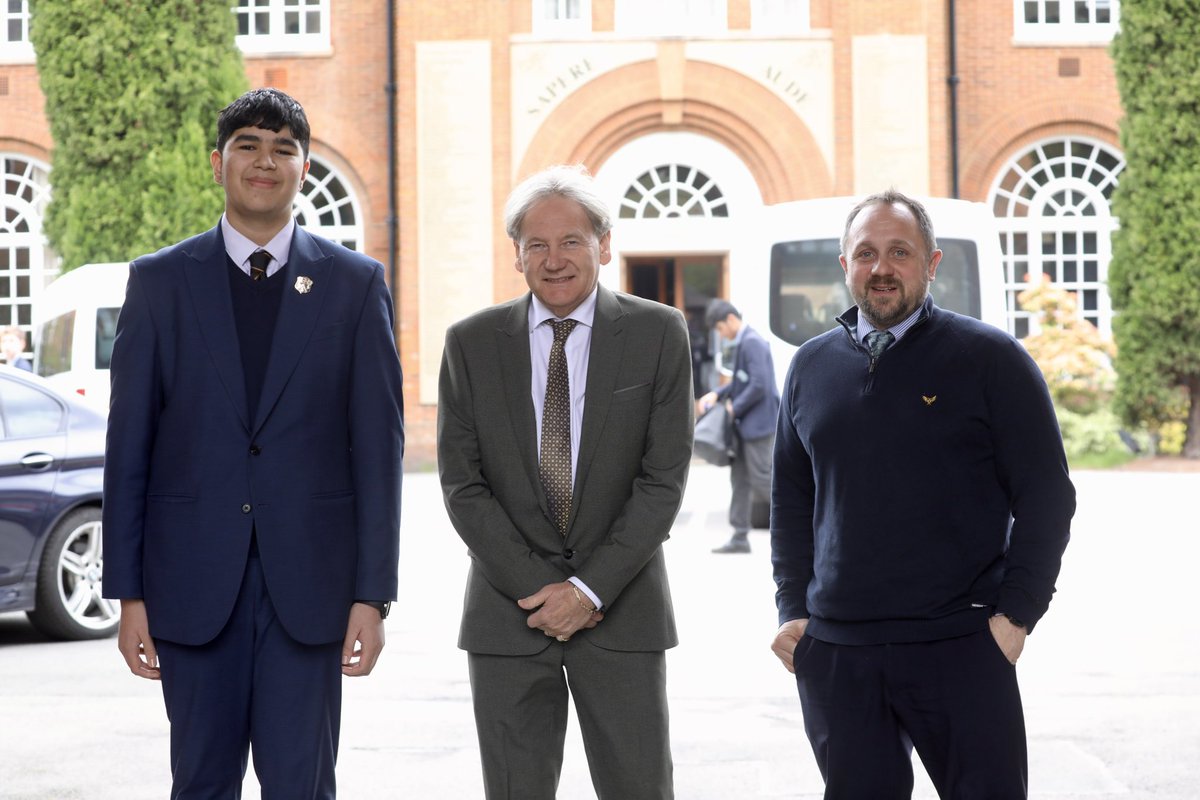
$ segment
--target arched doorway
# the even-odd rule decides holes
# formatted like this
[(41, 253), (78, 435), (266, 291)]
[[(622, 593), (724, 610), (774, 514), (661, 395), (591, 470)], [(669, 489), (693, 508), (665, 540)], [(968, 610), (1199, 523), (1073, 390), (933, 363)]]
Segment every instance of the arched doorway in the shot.
[(612, 243), (613, 259), (601, 275), (607, 286), (679, 308), (687, 319), (692, 339), (694, 387), (698, 397), (718, 380), (713, 367), (714, 336), (704, 325), (704, 311), (711, 298), (728, 296), (737, 269), (747, 267), (737, 259), (746, 236), (753, 235), (753, 223), (763, 200), (751, 172), (735, 154), (716, 141), (697, 134), (681, 132), (652, 133), (632, 141), (615, 152), (597, 172), (596, 181), (615, 213)]

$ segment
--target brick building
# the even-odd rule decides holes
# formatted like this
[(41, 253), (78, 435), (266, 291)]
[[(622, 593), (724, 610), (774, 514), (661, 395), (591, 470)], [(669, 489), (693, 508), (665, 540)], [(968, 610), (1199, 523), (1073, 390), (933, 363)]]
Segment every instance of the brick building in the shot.
[[(1107, 205), (1123, 164), (1117, 136), (1120, 107), (1107, 46), (1118, 25), (1119, 0), (451, 0), (232, 0), (250, 83), (282, 87), (303, 102), (313, 124), (312, 173), (297, 206), (306, 227), (365, 251), (389, 266), (399, 314), (398, 338), (405, 374), (412, 463), (432, 460), (437, 372), (445, 326), (467, 313), (525, 290), (498, 218), (513, 182), (550, 162), (584, 162), (620, 211), (613, 241), (616, 257), (600, 276), (605, 284), (676, 303), (723, 292), (732, 281), (762, 266), (738, 261), (738, 241), (752, 235), (755, 210), (790, 200), (871, 192), (890, 185), (917, 194), (960, 197), (988, 204), (1000, 226), (1010, 329), (1023, 336), (1030, 324), (1013, 301), (1028, 274), (1044, 273), (1078, 294), (1083, 314), (1107, 334), (1112, 319), (1105, 284), (1113, 219)], [(0, 322), (28, 325), (37, 291), (61, 268), (41, 237), (40, 221), (52, 179), (49, 135), (28, 35), (27, 0), (12, 0), (0, 14)], [(395, 75), (395, 115), (389, 113), (391, 73)]]

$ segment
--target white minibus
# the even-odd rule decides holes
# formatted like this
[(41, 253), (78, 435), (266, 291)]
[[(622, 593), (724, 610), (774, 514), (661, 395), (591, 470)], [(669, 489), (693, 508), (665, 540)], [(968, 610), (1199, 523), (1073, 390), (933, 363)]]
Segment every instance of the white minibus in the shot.
[[(730, 271), (730, 300), (759, 331), (767, 327), (780, 386), (795, 349), (810, 338), (837, 326), (835, 318), (853, 305), (838, 258), (845, 220), (858, 198), (836, 197), (783, 203), (763, 208), (751, 250), (738, 260), (753, 267)], [(944, 254), (930, 289), (935, 302), (941, 307), (975, 317), (1001, 328), (1006, 324), (1005, 294), (999, 237), (993, 216), (983, 204), (944, 198), (919, 198), (930, 214), (939, 246)]]
[(109, 398), (109, 369), (118, 316), (124, 300), (128, 271), (128, 262), (85, 264), (62, 275), (49, 284), (34, 304), (35, 372), (63, 391), (78, 393), (106, 412)]

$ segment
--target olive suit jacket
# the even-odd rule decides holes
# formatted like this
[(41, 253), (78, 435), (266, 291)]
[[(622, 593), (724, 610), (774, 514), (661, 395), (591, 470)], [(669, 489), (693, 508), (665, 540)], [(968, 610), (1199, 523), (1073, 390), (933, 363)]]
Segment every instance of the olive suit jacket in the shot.
[(502, 655), (532, 655), (545, 649), (553, 640), (526, 624), (528, 614), (515, 603), (545, 586), (577, 575), (604, 603), (605, 618), (594, 628), (575, 634), (594, 645), (617, 651), (662, 651), (678, 643), (662, 547), (679, 508), (692, 453), (693, 407), (689, 338), (682, 314), (672, 308), (600, 287), (598, 293), (590, 347), (584, 411), (570, 516), (565, 538), (554, 527), (539, 476), (535, 411), (531, 393), (531, 362), (528, 317), (531, 295), (487, 309), (453, 325), (447, 333), (440, 377), (438, 436), (439, 468), (445, 501), (452, 523), (469, 548), (471, 560), (458, 646), (469, 652)]

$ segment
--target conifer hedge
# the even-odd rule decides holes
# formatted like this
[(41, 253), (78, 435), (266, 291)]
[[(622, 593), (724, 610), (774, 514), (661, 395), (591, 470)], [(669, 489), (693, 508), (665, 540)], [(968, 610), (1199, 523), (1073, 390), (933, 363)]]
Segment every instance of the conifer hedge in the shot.
[(1127, 164), (1113, 198), (1113, 209), (1121, 224), (1114, 236), (1109, 286), (1115, 310), (1114, 337), (1118, 348), (1115, 408), (1127, 423), (1141, 423), (1155, 430), (1172, 419), (1187, 418), (1183, 456), (1200, 459), (1200, 17), (1192, 0), (1142, 0), (1121, 4), (1121, 29), (1111, 47), (1125, 117), (1121, 125), (1121, 141)]
[(216, 113), (247, 88), (241, 55), (235, 45), (236, 23), (228, 2), (209, 0), (31, 0), (30, 37), (33, 43), (53, 141), (50, 202), (44, 232), (68, 270), (88, 262), (129, 260), (213, 226), (223, 207), (223, 194), (212, 178), (208, 155), (214, 146)]

